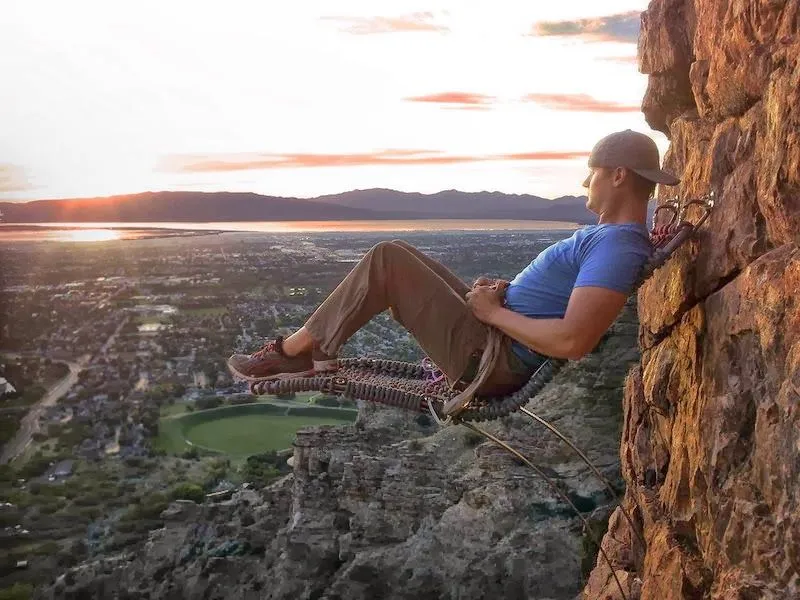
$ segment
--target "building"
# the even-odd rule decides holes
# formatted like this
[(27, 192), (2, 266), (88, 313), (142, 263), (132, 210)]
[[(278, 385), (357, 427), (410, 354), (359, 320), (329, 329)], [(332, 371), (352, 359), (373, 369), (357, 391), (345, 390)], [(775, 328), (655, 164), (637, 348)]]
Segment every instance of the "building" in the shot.
[(9, 382), (3, 377), (0, 377), (0, 398), (5, 395), (10, 394), (17, 392), (13, 385)]

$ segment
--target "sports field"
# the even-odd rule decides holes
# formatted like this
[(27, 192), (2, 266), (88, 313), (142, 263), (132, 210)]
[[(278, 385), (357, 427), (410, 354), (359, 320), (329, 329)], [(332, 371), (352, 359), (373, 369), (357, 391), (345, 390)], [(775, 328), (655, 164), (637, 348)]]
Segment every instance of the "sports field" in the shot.
[(258, 415), (233, 416), (199, 424), (188, 429), (185, 434), (187, 439), (194, 444), (219, 451), (232, 456), (245, 456), (271, 450), (278, 450), (290, 447), (298, 429), (316, 425), (327, 425), (344, 424), (346, 420), (322, 417)]
[(193, 446), (202, 451), (223, 454), (233, 457), (243, 457), (271, 450), (279, 450), (291, 447), (297, 430), (305, 427), (321, 425), (340, 425), (353, 422), (357, 414), (356, 410), (308, 406), (290, 407), (268, 403), (259, 403), (225, 407), (163, 417), (159, 423), (159, 433), (156, 445), (169, 453), (180, 454)]

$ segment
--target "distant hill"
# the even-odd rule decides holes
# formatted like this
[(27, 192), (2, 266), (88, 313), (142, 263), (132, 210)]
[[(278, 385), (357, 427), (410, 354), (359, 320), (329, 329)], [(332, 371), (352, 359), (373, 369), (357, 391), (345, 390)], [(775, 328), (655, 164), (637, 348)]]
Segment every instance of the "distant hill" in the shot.
[(586, 223), (596, 222), (596, 217), (585, 208), (585, 197), (566, 197), (550, 200), (530, 195), (505, 194), (498, 192), (467, 193), (451, 190), (430, 194), (408, 193), (385, 189), (355, 190), (355, 191), (309, 199), (277, 197), (249, 193), (155, 192), (99, 198), (41, 200), (22, 203), (0, 202), (0, 210), (6, 223), (41, 222), (162, 222), (348, 220), (417, 219), (435, 218), (553, 220)]
[(472, 193), (448, 190), (432, 194), (409, 193), (388, 189), (353, 190), (342, 194), (315, 197), (314, 202), (380, 211), (401, 211), (442, 218), (521, 219), (574, 221), (584, 223), (596, 222), (596, 217), (585, 208), (586, 197), (566, 196), (553, 200), (532, 195), (508, 194), (497, 192), (476, 192)]

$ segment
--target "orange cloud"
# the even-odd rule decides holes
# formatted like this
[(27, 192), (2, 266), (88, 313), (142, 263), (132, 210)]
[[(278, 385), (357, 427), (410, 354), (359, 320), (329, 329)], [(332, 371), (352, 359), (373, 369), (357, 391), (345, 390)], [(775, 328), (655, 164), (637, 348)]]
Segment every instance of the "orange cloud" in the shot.
[(407, 32), (448, 32), (449, 28), (434, 22), (434, 15), (430, 12), (418, 12), (395, 17), (350, 17), (334, 16), (322, 17), (322, 19), (339, 22), (342, 26), (340, 30), (344, 32), (359, 35)]
[(403, 165), (437, 165), (497, 161), (569, 160), (588, 157), (589, 151), (545, 151), (492, 155), (449, 155), (439, 151), (423, 150), (384, 150), (370, 153), (336, 154), (296, 153), (280, 154), (201, 155), (173, 155), (164, 160), (161, 165), (162, 170), (187, 173), (226, 172), (252, 170), (303, 168)]
[(495, 98), (484, 94), (465, 92), (443, 92), (432, 94), (405, 98), (405, 101), (442, 104), (446, 108), (450, 108), (476, 110), (483, 110), (488, 109)]
[(620, 103), (597, 100), (586, 94), (543, 94), (535, 93), (526, 95), (523, 100), (537, 103), (555, 110), (589, 112), (604, 112), (609, 113), (638, 112), (641, 110), (641, 106), (620, 104)]
[(631, 11), (623, 13), (570, 21), (545, 21), (534, 24), (529, 35), (536, 36), (580, 37), (590, 41), (607, 41), (629, 43), (637, 43), (640, 28), (641, 16), (641, 11)]
[(6, 163), (0, 163), (0, 193), (15, 192), (30, 190), (32, 187), (26, 178), (24, 170), (12, 164)]

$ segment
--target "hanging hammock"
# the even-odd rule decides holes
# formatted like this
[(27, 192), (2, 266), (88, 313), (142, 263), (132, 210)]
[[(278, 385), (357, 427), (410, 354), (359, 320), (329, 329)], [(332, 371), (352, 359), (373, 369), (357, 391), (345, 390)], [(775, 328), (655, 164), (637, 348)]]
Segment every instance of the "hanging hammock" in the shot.
[[(478, 396), (453, 389), (430, 359), (423, 360), (422, 364), (371, 358), (342, 358), (335, 374), (255, 382), (249, 386), (253, 394), (283, 394), (295, 392), (317, 391), (390, 406), (420, 413), (429, 413), (440, 426), (461, 424), (501, 446), (535, 471), (565, 503), (569, 505), (584, 524), (587, 534), (596, 545), (608, 566), (624, 600), (626, 595), (610, 560), (586, 519), (559, 484), (540, 467), (522, 454), (475, 423), (497, 419), (518, 411), (545, 427), (570, 447), (603, 483), (617, 504), (643, 549), (646, 542), (619, 500), (616, 490), (582, 451), (551, 424), (524, 406), (543, 389), (567, 363), (565, 359), (548, 358), (519, 390), (506, 396)], [(712, 192), (699, 198), (682, 201), (676, 198), (663, 203), (655, 210), (650, 237), (654, 251), (631, 292), (632, 294), (688, 240), (692, 238), (709, 217), (716, 200)], [(701, 208), (701, 215), (694, 224), (684, 218), (691, 205)], [(672, 214), (665, 223), (655, 224), (661, 211)], [(490, 345), (497, 346), (498, 334), (490, 331)], [(483, 365), (488, 348), (481, 360)]]

